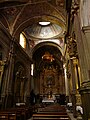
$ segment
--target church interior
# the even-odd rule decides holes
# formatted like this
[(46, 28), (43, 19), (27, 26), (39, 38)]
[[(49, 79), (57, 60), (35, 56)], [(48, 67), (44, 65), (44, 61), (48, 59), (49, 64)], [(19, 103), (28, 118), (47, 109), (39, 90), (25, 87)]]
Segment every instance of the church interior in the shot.
[[(90, 0), (0, 0), (0, 119), (3, 120), (48, 120), (90, 120), (90, 54), (89, 56), (90, 50), (90, 16)], [(70, 118), (70, 114), (72, 114), (73, 118)]]

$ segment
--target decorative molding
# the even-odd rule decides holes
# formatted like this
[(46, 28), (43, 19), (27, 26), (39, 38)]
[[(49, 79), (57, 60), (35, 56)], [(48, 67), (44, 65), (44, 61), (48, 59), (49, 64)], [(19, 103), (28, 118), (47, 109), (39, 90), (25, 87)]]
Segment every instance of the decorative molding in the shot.
[(77, 13), (79, 9), (79, 4), (74, 2), (73, 1), (71, 9), (71, 13), (72, 15), (77, 14)]
[(79, 90), (80, 94), (89, 93), (90, 93), (90, 80), (86, 80), (86, 81), (82, 83), (80, 89)]
[(77, 45), (76, 40), (75, 40), (70, 37), (69, 36), (67, 43), (67, 51), (69, 54), (70, 58), (75, 57), (76, 57), (78, 53), (77, 52)]
[(82, 30), (86, 33), (90, 33), (90, 26), (86, 26), (82, 27)]

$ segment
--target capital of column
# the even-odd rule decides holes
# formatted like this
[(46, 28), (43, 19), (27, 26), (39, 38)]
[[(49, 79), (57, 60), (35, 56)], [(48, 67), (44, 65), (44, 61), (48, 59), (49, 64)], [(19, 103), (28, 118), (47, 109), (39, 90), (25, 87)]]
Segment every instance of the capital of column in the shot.
[(75, 39), (69, 36), (67, 42), (67, 51), (71, 59), (71, 57), (77, 57), (78, 55), (77, 48), (77, 44)]
[(11, 44), (10, 48), (9, 55), (10, 56), (14, 57), (15, 55), (15, 51), (14, 50), (16, 42), (14, 41), (16, 41), (14, 37), (12, 37)]
[(73, 65), (75, 68), (78, 63), (78, 59), (75, 57), (74, 56), (73, 63)]

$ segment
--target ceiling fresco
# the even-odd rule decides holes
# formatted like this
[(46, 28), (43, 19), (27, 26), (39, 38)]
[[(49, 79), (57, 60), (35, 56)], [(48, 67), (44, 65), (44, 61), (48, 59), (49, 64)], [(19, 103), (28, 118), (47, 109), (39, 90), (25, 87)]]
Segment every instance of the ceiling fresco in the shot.
[(56, 36), (60, 36), (61, 33), (62, 35), (63, 30), (62, 29), (59, 25), (52, 23), (49, 24), (51, 25), (47, 25), (45, 26), (39, 25), (39, 23), (35, 24), (34, 24), (30, 26), (24, 30), (25, 34), (27, 34), (30, 38), (33, 37), (39, 39), (44, 39), (55, 38)]

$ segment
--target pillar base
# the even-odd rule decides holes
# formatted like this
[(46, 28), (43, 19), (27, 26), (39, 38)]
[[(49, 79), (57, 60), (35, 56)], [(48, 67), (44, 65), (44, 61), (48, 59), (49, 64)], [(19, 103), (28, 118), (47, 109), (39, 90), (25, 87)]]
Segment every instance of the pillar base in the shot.
[(77, 116), (76, 105), (76, 95), (75, 94), (71, 94), (72, 103), (73, 115), (76, 119)]
[(90, 80), (88, 81), (83, 82), (81, 88), (80, 87), (79, 91), (81, 95), (82, 104), (83, 110), (83, 120), (89, 120), (90, 118)]
[(27, 96), (26, 99), (26, 106), (31, 106), (30, 101), (30, 96)]
[(3, 96), (5, 95), (1, 96), (1, 102), (2, 100), (1, 105), (1, 109), (4, 109), (5, 107), (5, 96)]
[(9, 108), (13, 107), (13, 95), (9, 94), (10, 95), (6, 95), (5, 98), (5, 108)]
[(66, 104), (69, 103), (69, 96), (66, 96)]

